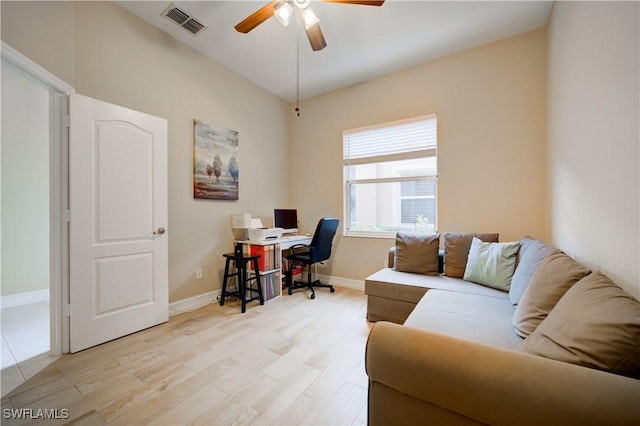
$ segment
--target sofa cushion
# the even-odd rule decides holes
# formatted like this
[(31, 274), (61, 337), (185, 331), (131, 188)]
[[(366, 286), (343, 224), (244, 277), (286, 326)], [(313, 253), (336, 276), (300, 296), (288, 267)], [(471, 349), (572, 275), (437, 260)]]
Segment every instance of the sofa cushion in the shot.
[(473, 236), (485, 242), (498, 242), (498, 233), (443, 233), (445, 251), (444, 266), (444, 274), (450, 277), (462, 278), (466, 267), (469, 250), (472, 242)]
[(619, 287), (603, 274), (596, 272), (585, 277), (569, 289), (546, 318), (522, 344), (519, 350), (532, 354), (640, 379), (640, 303)]
[(456, 278), (452, 278), (440, 275), (422, 275), (418, 274), (401, 272), (389, 268), (385, 268), (377, 272), (366, 278), (365, 283), (365, 294), (394, 300), (398, 300), (417, 304), (428, 289), (438, 289), (466, 293), (484, 295), (504, 299), (508, 299), (508, 293), (492, 288), (479, 285)]
[(434, 288), (473, 294), (481, 294), (497, 298), (508, 299), (508, 293), (498, 290), (464, 281), (458, 278), (454, 278), (438, 275), (423, 275), (396, 271), (390, 268), (385, 268), (368, 277), (365, 281), (365, 293), (367, 297), (367, 320), (372, 321), (389, 321), (402, 324), (406, 319), (427, 291)]
[(514, 306), (518, 304), (525, 290), (529, 284), (534, 273), (542, 261), (554, 252), (559, 252), (559, 250), (543, 242), (527, 236), (522, 239), (516, 268), (512, 278), (509, 294), (511, 300)]
[(367, 320), (371, 322), (386, 321), (399, 324), (403, 324), (414, 309), (416, 305), (416, 303), (390, 299), (371, 295), (367, 295)]
[(437, 274), (439, 260), (438, 256), (440, 235), (438, 234), (408, 233), (398, 233), (396, 236), (394, 266), (395, 270), (403, 272), (410, 272), (422, 274)]
[(509, 291), (511, 284), (511, 280), (515, 269), (516, 259), (520, 246), (520, 242), (501, 243), (489, 242), (483, 242), (474, 236), (469, 252), (468, 259), (463, 279), (507, 291)]
[(515, 333), (510, 324), (510, 319), (513, 314), (513, 307), (508, 297), (499, 298), (480, 295), (439, 290), (430, 290), (422, 298), (405, 322), (405, 326), (426, 330), (483, 344), (509, 349), (515, 349), (523, 342)]
[(517, 334), (524, 338), (531, 334), (546, 317), (569, 288), (591, 272), (570, 257), (559, 251), (555, 251), (540, 263), (515, 310), (513, 317), (513, 323)]

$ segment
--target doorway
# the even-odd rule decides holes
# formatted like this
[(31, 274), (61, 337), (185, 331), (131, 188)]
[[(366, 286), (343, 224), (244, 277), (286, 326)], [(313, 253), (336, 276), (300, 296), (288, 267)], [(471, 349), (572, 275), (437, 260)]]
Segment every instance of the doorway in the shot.
[(66, 178), (62, 176), (66, 128), (63, 124), (70, 87), (2, 42), (1, 86), (2, 98), (0, 164), (0, 311), (2, 318), (2, 391), (3, 395), (35, 374), (54, 360), (63, 350), (62, 300), (65, 296), (62, 284), (66, 268), (66, 227), (63, 221), (63, 207), (66, 196)]
[[(41, 274), (37, 288), (12, 290), (7, 284), (7, 297), (34, 293), (49, 295), (49, 354), (53, 357), (99, 344), (168, 320), (167, 165), (167, 120), (76, 94), (71, 87), (2, 42), (2, 120), (12, 124), (2, 128), (1, 164), (2, 204), (0, 211), (0, 276), (4, 281), (12, 267), (22, 273), (37, 271)], [(38, 194), (26, 189), (26, 181), (36, 168), (39, 173), (33, 180), (39, 185)], [(5, 214), (4, 207), (15, 209), (19, 203), (25, 204), (23, 212)], [(6, 383), (8, 375), (2, 372), (3, 395), (16, 383)], [(10, 259), (22, 244), (24, 253), (19, 260)], [(34, 257), (35, 250), (42, 250), (41, 261), (36, 267)], [(21, 83), (27, 88), (5, 98)], [(16, 118), (10, 115), (24, 109), (24, 117)], [(18, 202), (4, 198), (15, 191)], [(40, 129), (34, 136), (27, 132), (31, 127)], [(33, 222), (27, 216), (37, 213), (39, 218)], [(13, 216), (17, 219), (12, 224), (4, 219)], [(20, 162), (15, 161), (19, 154), (26, 157)], [(35, 198), (37, 205), (26, 205)], [(75, 220), (70, 224), (70, 209)], [(34, 160), (36, 156), (41, 157), (37, 166)], [(37, 104), (24, 107), (27, 101)], [(40, 145), (31, 146), (37, 138)], [(70, 172), (75, 177), (70, 185)]]

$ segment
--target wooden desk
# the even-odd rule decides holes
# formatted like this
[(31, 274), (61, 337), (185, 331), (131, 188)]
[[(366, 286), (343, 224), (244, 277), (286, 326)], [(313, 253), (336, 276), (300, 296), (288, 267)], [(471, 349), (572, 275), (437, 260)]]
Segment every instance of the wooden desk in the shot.
[(290, 235), (284, 236), (280, 238), (263, 240), (262, 241), (248, 240), (237, 241), (237, 243), (252, 245), (257, 245), (262, 246), (274, 244), (279, 244), (282, 251), (289, 249), (292, 246), (298, 244), (310, 244), (312, 240), (312, 235)]

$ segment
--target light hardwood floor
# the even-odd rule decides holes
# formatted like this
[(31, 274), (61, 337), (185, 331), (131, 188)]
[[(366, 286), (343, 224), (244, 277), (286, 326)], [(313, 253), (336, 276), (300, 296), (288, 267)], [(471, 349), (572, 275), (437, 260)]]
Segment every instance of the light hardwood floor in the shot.
[[(252, 301), (244, 315), (240, 313), (239, 302), (226, 303), (224, 307), (212, 304), (193, 312), (174, 316), (166, 323), (78, 353), (63, 356), (2, 399), (3, 424), (117, 424), (130, 425), (147, 424), (170, 425), (195, 424), (367, 424), (367, 378), (364, 368), (364, 349), (371, 325), (366, 320), (366, 298), (362, 291), (338, 288), (334, 294), (318, 289), (315, 300), (309, 300), (307, 292), (296, 292), (291, 296), (285, 295), (262, 306)], [(43, 421), (6, 419), (7, 409), (32, 408), (34, 416), (38, 409), (58, 409), (59, 418), (68, 410), (69, 418)]]

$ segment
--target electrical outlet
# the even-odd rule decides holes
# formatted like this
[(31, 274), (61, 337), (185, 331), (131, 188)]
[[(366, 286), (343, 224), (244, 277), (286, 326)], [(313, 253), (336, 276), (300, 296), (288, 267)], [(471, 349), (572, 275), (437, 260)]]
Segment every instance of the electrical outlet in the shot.
[(196, 271), (196, 279), (202, 279), (203, 277), (203, 272), (202, 268), (197, 268)]

